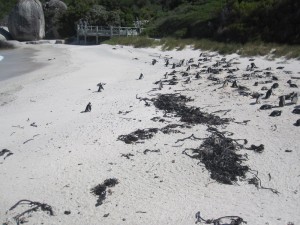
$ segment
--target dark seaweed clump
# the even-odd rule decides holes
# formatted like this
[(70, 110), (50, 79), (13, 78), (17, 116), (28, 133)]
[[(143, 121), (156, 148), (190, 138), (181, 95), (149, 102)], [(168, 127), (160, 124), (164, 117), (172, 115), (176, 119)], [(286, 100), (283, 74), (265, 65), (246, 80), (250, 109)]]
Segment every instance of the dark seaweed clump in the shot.
[(103, 202), (106, 198), (106, 191), (107, 187), (113, 187), (120, 182), (115, 178), (108, 178), (110, 179), (106, 179), (102, 184), (98, 184), (98, 185), (91, 189), (91, 193), (97, 196), (99, 196), (98, 197), (97, 201), (96, 206), (99, 206), (103, 204)]
[(163, 110), (167, 113), (174, 113), (175, 115), (176, 116), (181, 118), (180, 120), (183, 122), (190, 124), (198, 124), (217, 125), (221, 125), (225, 124), (229, 122), (229, 119), (225, 118), (221, 118), (218, 116), (204, 112), (201, 111), (200, 108), (196, 107), (192, 107), (186, 106), (186, 103), (192, 101), (192, 99), (182, 95), (172, 94), (166, 94), (164, 95), (159, 95), (157, 99), (154, 100), (154, 104), (158, 109)]
[(157, 133), (159, 129), (157, 128), (149, 128), (147, 129), (139, 129), (127, 135), (120, 135), (118, 138), (118, 140), (120, 140), (126, 143), (126, 144), (130, 144), (138, 142), (139, 140), (143, 140), (150, 139)]
[(233, 184), (233, 182), (236, 182), (238, 177), (246, 178), (245, 177), (250, 168), (248, 166), (242, 165), (242, 162), (246, 160), (244, 156), (236, 153), (237, 150), (243, 148), (243, 145), (239, 144), (237, 140), (226, 137), (220, 132), (214, 132), (207, 138), (203, 142), (198, 148), (192, 149), (193, 155), (189, 155), (190, 157), (198, 159), (204, 164), (206, 168), (211, 174), (211, 178), (221, 183), (226, 184)]

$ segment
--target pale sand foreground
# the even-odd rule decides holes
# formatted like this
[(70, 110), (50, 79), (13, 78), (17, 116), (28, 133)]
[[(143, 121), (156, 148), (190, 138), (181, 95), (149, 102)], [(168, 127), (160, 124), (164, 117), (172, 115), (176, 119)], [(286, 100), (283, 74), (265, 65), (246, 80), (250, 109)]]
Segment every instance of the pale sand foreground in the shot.
[[(36, 57), (37, 61), (47, 63), (45, 67), (26, 75), (0, 82), (0, 150), (9, 149), (13, 154), (5, 159), (0, 156), (0, 223), (16, 224), (12, 217), (28, 209), (28, 206), (18, 207), (14, 210), (8, 211), (11, 206), (23, 199), (47, 203), (52, 206), (55, 215), (51, 216), (41, 211), (31, 213), (31, 217), (24, 215), (29, 224), (87, 224), (91, 225), (104, 224), (110, 225), (125, 224), (131, 225), (138, 224), (175, 224), (182, 225), (195, 224), (195, 213), (200, 211), (202, 216), (207, 219), (233, 215), (242, 217), (250, 225), (285, 225), (289, 222), (300, 225), (300, 141), (299, 128), (293, 125), (300, 116), (292, 113), (295, 105), (285, 106), (280, 117), (269, 117), (270, 111), (259, 111), (260, 105), (250, 104), (256, 101), (250, 97), (243, 97), (229, 87), (224, 89), (207, 80), (205, 74), (201, 80), (192, 80), (191, 84), (180, 83), (176, 86), (164, 86), (163, 90), (149, 92), (158, 85), (152, 84), (172, 69), (164, 67), (164, 56), (173, 57), (170, 62), (193, 58), (197, 61), (200, 51), (187, 50), (163, 52), (157, 49), (135, 49), (130, 47), (112, 46), (86, 46), (47, 45), (31, 47), (42, 49)], [(190, 129), (183, 129), (185, 134), (178, 133), (170, 135), (158, 134), (143, 144), (130, 145), (117, 140), (118, 136), (140, 129), (164, 126), (168, 123), (155, 122), (149, 119), (164, 115), (153, 106), (145, 107), (144, 102), (136, 99), (136, 95), (150, 98), (157, 93), (172, 93), (176, 90), (185, 90), (180, 93), (196, 99), (190, 105), (204, 107), (204, 111), (211, 112), (232, 109), (225, 115), (217, 114), (222, 117), (233, 118), (237, 121), (252, 120), (246, 125), (231, 123), (225, 127), (217, 129), (233, 132), (233, 138), (246, 138), (250, 144), (265, 144), (265, 151), (260, 154), (250, 151), (242, 150), (243, 154), (247, 153), (249, 160), (244, 163), (258, 171), (263, 185), (277, 190), (281, 193), (277, 195), (268, 190), (259, 189), (241, 180), (238, 185), (224, 185), (216, 182), (210, 178), (210, 174), (199, 161), (182, 154), (183, 149), (199, 146), (199, 142), (187, 139), (182, 147), (173, 147), (177, 139), (187, 137), (193, 134), (198, 137), (208, 136), (205, 125), (197, 125)], [(299, 61), (279, 59), (272, 61), (256, 57), (254, 63), (261, 69), (271, 67), (278, 77), (279, 87), (269, 100), (262, 100), (262, 104), (268, 103), (278, 105), (278, 96), (292, 91), (286, 81), (292, 76), (299, 76), (300, 68)], [(95, 207), (98, 198), (90, 193), (91, 188), (108, 178), (117, 178), (119, 182), (101, 206)], [(246, 66), (250, 64), (249, 59), (232, 55), (240, 69), (237, 74), (245, 73)], [(254, 80), (239, 80), (240, 84), (247, 86), (258, 92), (263, 85), (270, 88), (271, 84), (253, 86)], [(92, 111), (88, 113), (80, 113), (88, 102), (92, 102)], [(106, 83), (103, 92), (97, 93), (97, 85), (100, 81)], [(142, 154), (145, 149), (160, 149), (159, 153)], [(276, 68), (284, 65), (284, 69), (293, 73), (286, 74)], [(134, 155), (129, 159), (120, 156), (129, 153)], [(151, 65), (152, 58), (159, 60), (155, 66)], [(137, 80), (140, 73), (144, 73), (145, 79)], [(179, 119), (165, 118), (175, 124)], [(65, 215), (64, 211), (71, 211), (71, 215)], [(292, 81), (300, 86), (300, 80)], [(119, 112), (131, 111), (125, 115)], [(34, 121), (37, 127), (30, 126)], [(186, 66), (177, 70), (185, 70)]]

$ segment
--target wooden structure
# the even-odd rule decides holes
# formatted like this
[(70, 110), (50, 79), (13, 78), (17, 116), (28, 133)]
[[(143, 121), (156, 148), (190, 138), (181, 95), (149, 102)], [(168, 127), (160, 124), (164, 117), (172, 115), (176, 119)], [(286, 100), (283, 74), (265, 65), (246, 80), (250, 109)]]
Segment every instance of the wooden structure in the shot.
[(84, 42), (86, 45), (87, 41), (87, 37), (94, 37), (97, 39), (96, 40), (97, 45), (99, 41), (99, 37), (104, 37), (123, 36), (137, 36), (142, 32), (142, 28), (134, 27), (117, 27), (111, 26), (109, 27), (97, 26), (77, 25), (77, 39), (78, 43), (80, 41), (80, 37), (84, 37)]

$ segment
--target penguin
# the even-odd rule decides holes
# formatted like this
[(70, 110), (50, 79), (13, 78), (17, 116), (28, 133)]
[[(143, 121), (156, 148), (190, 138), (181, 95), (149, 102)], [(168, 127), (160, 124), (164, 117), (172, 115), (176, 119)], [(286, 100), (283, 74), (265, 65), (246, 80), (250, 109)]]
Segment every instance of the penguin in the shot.
[(280, 96), (279, 99), (279, 107), (284, 107), (285, 105), (285, 96)]
[(275, 110), (274, 111), (273, 110), (269, 116), (274, 117), (281, 116), (281, 112), (283, 111)]
[(275, 89), (279, 87), (279, 84), (278, 83), (274, 83), (272, 86), (273, 89)]
[(254, 68), (259, 68), (254, 64), (256, 63), (251, 63), (251, 70)]
[(169, 59), (166, 59), (165, 67), (166, 65), (166, 68), (169, 64)]
[(238, 88), (237, 81), (235, 80), (232, 85), (231, 87), (234, 88)]
[(270, 88), (266, 93), (265, 99), (269, 99), (272, 93), (272, 88)]
[(98, 88), (98, 92), (101, 92), (101, 90), (104, 90), (102, 83), (98, 83), (100, 84), (97, 84)]
[(293, 104), (297, 104), (298, 100), (298, 94), (296, 93), (294, 93), (291, 98), (291, 103)]
[(191, 83), (190, 77), (188, 77), (185, 81), (186, 85), (188, 83)]
[(224, 88), (228, 86), (228, 80), (225, 80), (222, 87)]
[(91, 106), (92, 106), (90, 102), (89, 102), (87, 106), (86, 107), (85, 111), (83, 112), (91, 112)]
[(143, 79), (144, 76), (142, 72), (139, 77), (139, 80)]
[(181, 61), (180, 59), (180, 66), (182, 66), (184, 64), (185, 60), (186, 59), (182, 59)]
[(256, 98), (256, 104), (260, 104), (261, 102), (261, 96), (262, 98), (261, 94), (258, 94)]
[(206, 72), (209, 73), (213, 72), (212, 71), (211, 67), (208, 67)]
[(291, 80), (288, 80), (287, 82), (290, 86), (292, 88), (298, 88), (298, 86), (297, 85), (292, 83)]
[(167, 71), (164, 75), (164, 78), (167, 79), (168, 77), (168, 73)]
[(159, 90), (162, 90), (163, 86), (163, 84), (161, 80), (159, 83)]

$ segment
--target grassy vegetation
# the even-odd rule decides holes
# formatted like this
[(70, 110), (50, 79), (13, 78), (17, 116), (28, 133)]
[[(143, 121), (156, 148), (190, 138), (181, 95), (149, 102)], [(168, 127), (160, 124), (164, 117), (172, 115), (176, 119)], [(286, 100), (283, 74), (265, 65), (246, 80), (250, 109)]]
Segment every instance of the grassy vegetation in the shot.
[(136, 48), (142, 48), (155, 47), (160, 45), (160, 41), (142, 36), (136, 36), (132, 37), (114, 37), (110, 39), (103, 42), (105, 44), (115, 45), (119, 45), (132, 46)]
[(104, 42), (105, 44), (116, 45), (116, 44), (123, 45), (132, 46), (136, 48), (144, 48), (161, 46), (162, 50), (181, 50), (190, 45), (194, 49), (199, 49), (207, 51), (213, 51), (217, 52), (221, 54), (229, 54), (236, 53), (242, 56), (264, 56), (269, 54), (272, 57), (285, 57), (289, 59), (294, 58), (300, 60), (300, 45), (283, 45), (270, 43), (256, 42), (249, 42), (245, 44), (235, 43), (228, 43), (213, 41), (206, 39), (197, 40), (195, 39), (178, 39), (172, 38), (152, 39), (145, 36), (141, 36), (137, 37), (115, 37)]

